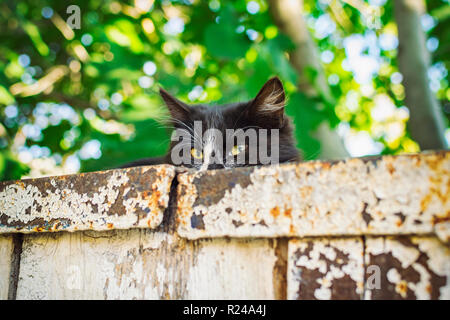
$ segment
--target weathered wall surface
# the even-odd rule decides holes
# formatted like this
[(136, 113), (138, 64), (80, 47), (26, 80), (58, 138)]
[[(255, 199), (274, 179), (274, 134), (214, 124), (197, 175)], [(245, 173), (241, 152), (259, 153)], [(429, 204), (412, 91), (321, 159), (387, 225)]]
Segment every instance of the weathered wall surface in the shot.
[(368, 300), (391, 299), (418, 299), (422, 300), (435, 299), (450, 299), (450, 249), (434, 237), (376, 237), (336, 238), (315, 238), (300, 240), (291, 240), (289, 244), (288, 299), (364, 299)]
[(0, 299), (299, 299), (450, 299), (450, 151), (366, 159), (351, 159), (334, 163), (312, 162), (203, 172), (183, 171), (170, 166), (143, 167), (67, 176), (8, 182), (0, 182), (0, 235), (0, 269)]
[(381, 279), (380, 286), (384, 290), (372, 289), (366, 285), (365, 299), (441, 299), (450, 300), (450, 250), (435, 238), (429, 237), (381, 237), (375, 238), (369, 237), (366, 241), (365, 260), (368, 265), (379, 266)]
[(12, 236), (4, 235), (0, 235), (0, 300), (4, 300), (8, 298), (8, 292), (9, 282), (11, 271), (12, 260), (13, 246), (13, 241)]
[[(450, 218), (450, 152), (392, 157), (384, 157), (377, 159), (351, 159), (334, 163), (322, 162), (295, 163), (257, 168), (249, 167), (232, 170), (221, 170), (180, 174), (178, 189), (179, 198), (177, 215), (179, 220), (178, 233), (190, 239), (209, 237), (231, 236), (236, 237), (259, 236), (267, 237), (286, 236), (301, 236), (384, 234), (425, 234), (436, 233), (435, 228), (441, 223), (448, 222)], [(441, 237), (449, 237), (445, 233), (449, 228), (447, 224), (442, 233)]]
[[(187, 240), (166, 232), (146, 230), (119, 230), (104, 232), (86, 232), (51, 234), (27, 235), (23, 244), (16, 299), (278, 299), (282, 298), (295, 299), (450, 299), (450, 286), (449, 249), (434, 237), (402, 237), (398, 238), (372, 237), (364, 239), (360, 237), (292, 239), (288, 241), (287, 264), (280, 256), (280, 240), (266, 239), (215, 239)], [(380, 279), (371, 278), (377, 271)], [(283, 273), (287, 278), (285, 283), (282, 277)]]
[(155, 167), (142, 167), (55, 177), (7, 182), (0, 183), (0, 233), (13, 232), (27, 233), (34, 232), (123, 229), (148, 227), (155, 228), (161, 223), (164, 211), (167, 206), (169, 199), (170, 186), (175, 174), (174, 167), (164, 165)]
[(333, 238), (326, 238), (295, 240), (289, 241), (288, 295), (288, 299), (349, 299), (358, 300), (362, 298), (364, 293), (364, 274), (365, 270), (364, 259), (364, 248), (363, 239), (359, 237), (339, 239)]
[(23, 247), (19, 280), (16, 299), (233, 299), (275, 299), (275, 294), (272, 279), (272, 275), (276, 259), (273, 241), (268, 239), (248, 240), (231, 239), (188, 241), (166, 232), (155, 232), (148, 230), (120, 230), (105, 232), (92, 232), (62, 233), (51, 235), (32, 235), (26, 236)]

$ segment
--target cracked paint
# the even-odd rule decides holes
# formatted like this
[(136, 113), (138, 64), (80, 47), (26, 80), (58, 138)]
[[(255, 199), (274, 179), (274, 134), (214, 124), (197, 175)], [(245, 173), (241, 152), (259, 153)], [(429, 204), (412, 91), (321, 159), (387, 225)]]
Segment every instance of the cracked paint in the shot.
[(367, 265), (374, 265), (380, 268), (380, 288), (371, 288), (366, 285), (365, 299), (416, 299), (420, 300), (437, 299), (442, 299), (446, 300), (450, 299), (450, 250), (437, 239), (430, 237), (371, 237), (366, 240), (366, 245), (365, 258)]
[(101, 230), (135, 228), (155, 228), (161, 223), (164, 211), (168, 204), (171, 181), (175, 175), (174, 167), (164, 165), (152, 167), (141, 167), (45, 178), (5, 182), (0, 182), (0, 233), (22, 232), (20, 233), (87, 230)]
[(271, 239), (223, 239), (188, 241), (170, 233), (145, 229), (132, 229), (134, 230), (90, 231), (67, 233), (25, 235), (24, 239), (17, 293), (17, 299), (81, 299), (85, 300), (144, 299), (274, 299), (274, 290), (272, 280), (272, 273), (276, 258)]
[[(60, 298), (146, 299), (265, 298), (283, 297), (297, 299), (450, 299), (450, 257), (447, 243), (449, 239), (449, 187), (450, 151), (398, 156), (373, 157), (333, 162), (310, 162), (203, 172), (183, 171), (176, 167), (178, 183), (177, 198), (169, 199), (171, 183), (175, 176), (175, 168), (171, 166), (142, 167), (20, 181), (0, 182), (0, 233), (88, 230), (84, 232), (34, 235), (25, 236), (17, 290), (18, 298), (41, 299)], [(141, 228), (155, 228), (162, 222), (163, 212), (170, 206), (174, 205), (178, 234), (162, 230), (118, 230), (107, 232), (95, 232), (99, 230)], [(380, 289), (370, 287), (368, 281), (370, 265), (381, 269)], [(5, 294), (5, 283), (9, 282), (8, 272), (0, 275), (0, 296)], [(225, 237), (246, 237), (246, 239), (209, 239), (190, 241), (186, 239)], [(3, 242), (3, 251), (9, 253), (11, 244)], [(290, 237), (274, 240), (257, 237)], [(272, 245), (279, 241), (286, 241), (284, 246)], [(292, 237), (321, 236), (296, 239)]]
[(288, 299), (300, 299), (298, 300), (311, 299), (325, 300), (334, 299), (361, 299), (363, 292), (364, 275), (363, 254), (363, 244), (361, 238), (336, 239), (315, 238), (300, 240), (290, 240), (288, 251), (289, 258), (287, 275), (288, 283)]
[(441, 151), (410, 155), (374, 157), (369, 159), (357, 158), (334, 162), (319, 162), (292, 163), (273, 166), (239, 168), (235, 169), (184, 173), (178, 175), (177, 229), (180, 235), (189, 239), (226, 236), (241, 237), (258, 236), (267, 237), (290, 236), (361, 235), (429, 234), (436, 232), (438, 224), (440, 234), (449, 234), (449, 225), (444, 223), (450, 218), (450, 152)]

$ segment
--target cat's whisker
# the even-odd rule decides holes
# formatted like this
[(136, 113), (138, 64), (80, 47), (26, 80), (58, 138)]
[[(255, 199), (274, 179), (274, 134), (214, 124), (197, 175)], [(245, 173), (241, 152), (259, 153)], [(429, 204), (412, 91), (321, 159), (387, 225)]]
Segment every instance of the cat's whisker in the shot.
[(177, 119), (173, 119), (173, 121), (177, 124), (181, 125), (183, 127), (182, 130), (187, 130), (187, 131), (194, 141), (198, 143), (201, 143), (202, 139), (201, 138), (195, 130), (187, 125), (187, 124)]
[[(164, 157), (148, 158), (135, 162), (135, 165), (166, 163), (172, 164), (179, 163), (176, 152), (175, 145), (182, 153), (189, 152), (182, 156), (188, 156), (193, 152), (192, 147), (201, 148), (202, 154), (202, 161), (180, 160), (188, 161), (182, 165), (201, 170), (206, 170), (219, 161), (228, 169), (246, 166), (263, 165), (268, 157), (272, 163), (295, 161), (299, 158), (293, 135), (292, 123), (284, 120), (285, 93), (279, 78), (273, 78), (264, 85), (255, 98), (247, 102), (241, 102), (220, 107), (216, 106), (209, 108), (204, 105), (191, 106), (177, 99), (164, 90), (160, 90), (161, 96), (165, 102), (168, 113), (160, 114), (156, 121), (155, 127), (171, 130), (171, 141), (168, 153)], [(279, 135), (261, 136), (262, 130), (271, 128), (279, 128)], [(257, 158), (253, 158), (249, 148), (265, 148), (265, 154), (261, 153), (259, 149)], [(243, 135), (247, 141), (245, 147), (235, 145), (236, 138), (240, 139)], [(248, 149), (245, 159), (236, 156), (243, 151)], [(233, 152), (226, 150), (232, 142)], [(149, 121), (149, 126), (154, 122)], [(234, 155), (229, 159), (229, 154)]]
[(244, 130), (253, 128), (260, 129), (264, 129), (264, 128), (259, 126), (253, 125), (248, 125), (250, 126), (246, 126), (241, 128), (240, 129)]
[(309, 153), (304, 153), (303, 155), (303, 159), (304, 161), (315, 160), (320, 153), (320, 150), (316, 150), (315, 152)]

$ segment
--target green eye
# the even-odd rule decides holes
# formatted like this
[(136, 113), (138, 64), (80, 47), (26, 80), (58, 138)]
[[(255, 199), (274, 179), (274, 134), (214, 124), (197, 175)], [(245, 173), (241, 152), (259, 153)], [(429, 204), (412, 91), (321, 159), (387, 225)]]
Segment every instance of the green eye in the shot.
[(245, 145), (235, 145), (230, 152), (231, 155), (235, 156), (239, 154), (243, 151), (245, 150)]
[(196, 159), (201, 159), (203, 158), (203, 154), (202, 151), (199, 150), (195, 148), (192, 148), (191, 151), (191, 155)]

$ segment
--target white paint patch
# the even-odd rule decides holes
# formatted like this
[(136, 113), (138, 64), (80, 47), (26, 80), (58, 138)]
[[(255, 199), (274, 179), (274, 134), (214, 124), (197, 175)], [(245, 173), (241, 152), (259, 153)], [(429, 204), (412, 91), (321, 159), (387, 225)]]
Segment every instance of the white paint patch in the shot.
[(203, 240), (199, 241), (199, 252), (197, 256), (196, 262), (189, 272), (187, 284), (188, 291), (186, 299), (274, 299), (275, 295), (273, 285), (273, 268), (277, 259), (274, 253), (274, 250), (267, 239), (254, 239), (250, 240), (236, 239), (231, 240), (219, 239), (212, 240)]

